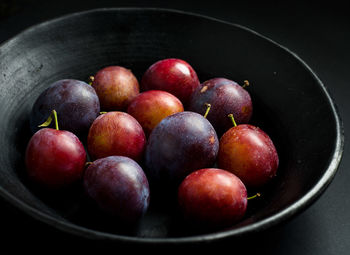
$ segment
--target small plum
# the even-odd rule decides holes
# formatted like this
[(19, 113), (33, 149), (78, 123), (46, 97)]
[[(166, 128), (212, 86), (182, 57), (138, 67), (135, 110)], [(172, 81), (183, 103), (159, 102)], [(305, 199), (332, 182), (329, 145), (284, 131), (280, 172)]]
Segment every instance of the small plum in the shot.
[(116, 217), (120, 220), (129, 223), (135, 222), (143, 216), (149, 207), (150, 195), (149, 183), (141, 167), (133, 160), (127, 157), (121, 156), (109, 156), (95, 161), (90, 164), (85, 171), (83, 179), (83, 186), (86, 193), (97, 205), (102, 211)]
[(102, 114), (94, 120), (91, 126), (88, 134), (87, 143), (88, 152), (92, 159), (96, 159), (114, 155), (122, 156), (126, 156), (138, 161), (142, 159), (144, 150), (146, 143), (146, 138), (143, 129), (136, 119), (127, 113), (116, 111), (115, 111)]
[(214, 127), (218, 134), (220, 136), (230, 128), (232, 127), (232, 124), (227, 117), (228, 113), (233, 115), (237, 124), (248, 123), (251, 119), (253, 108), (251, 97), (247, 90), (233, 81), (225, 78), (214, 78), (204, 82), (204, 83), (199, 86), (193, 94), (190, 102), (188, 108), (189, 111), (193, 111), (202, 114), (205, 112), (205, 104), (207, 103), (211, 104), (211, 110), (207, 117)]
[(47, 128), (43, 128), (37, 131), (31, 138), (27, 146), (25, 154), (25, 164), (29, 178), (39, 185), (51, 189), (59, 189), (68, 186), (81, 179), (86, 161), (86, 153), (83, 145), (76, 135), (68, 131), (62, 130), (58, 130), (58, 125), (56, 125), (57, 129)]
[(185, 219), (190, 222), (195, 224), (199, 224), (203, 227), (216, 228), (227, 227), (231, 226), (242, 218), (245, 214), (247, 206), (247, 191), (245, 186), (239, 178), (230, 172), (221, 169), (213, 168), (207, 168), (195, 171), (188, 175), (181, 183), (178, 190), (178, 201), (179, 207)]
[(184, 110), (183, 106), (180, 100), (171, 94), (167, 92), (158, 90), (151, 90), (142, 93), (135, 97), (130, 104), (127, 110), (129, 114), (136, 118), (143, 128), (147, 137), (153, 129), (161, 120), (170, 115), (179, 112), (183, 112)]
[(247, 188), (260, 188), (273, 178), (276, 174), (279, 163), (279, 158), (275, 147), (270, 137), (261, 129), (255, 126), (247, 124), (243, 124), (232, 127), (220, 138), (220, 146), (218, 158), (218, 167), (224, 169), (233, 173), (240, 178)]
[(154, 128), (148, 140), (145, 153), (145, 164), (149, 173), (149, 177), (153, 182), (163, 186), (169, 184), (169, 186), (177, 185), (190, 173), (198, 169), (212, 166), (216, 159), (219, 147), (219, 142), (215, 131), (210, 122), (201, 115), (193, 112), (183, 111), (185, 112), (176, 113), (165, 118)]
[(169, 58), (167, 59), (159, 60), (149, 67), (144, 74), (141, 81), (141, 87), (143, 91), (150, 90), (161, 90), (166, 91), (174, 95), (186, 106), (188, 103), (194, 90), (200, 85), (198, 77), (195, 71), (190, 64), (183, 60), (174, 58)]
[(100, 101), (102, 111), (122, 111), (126, 109), (131, 100), (139, 94), (139, 84), (137, 79), (134, 75), (130, 70), (120, 66), (108, 66), (98, 71), (94, 77), (93, 76), (92, 87), (95, 89)]

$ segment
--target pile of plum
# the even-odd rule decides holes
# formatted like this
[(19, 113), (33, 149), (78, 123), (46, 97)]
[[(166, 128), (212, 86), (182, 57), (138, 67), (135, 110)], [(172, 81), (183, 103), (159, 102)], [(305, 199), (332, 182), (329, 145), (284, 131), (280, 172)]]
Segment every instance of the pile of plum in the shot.
[(224, 78), (214, 78), (201, 83), (194, 69), (185, 60), (170, 58), (158, 61), (149, 67), (143, 75), (140, 83), (131, 71), (121, 66), (109, 66), (102, 69), (92, 76), (89, 83), (72, 79), (59, 80), (42, 92), (34, 103), (30, 117), (30, 123), (33, 134), (27, 146), (25, 160), (28, 175), (34, 183), (49, 190), (63, 189), (76, 183), (81, 184), (87, 197), (103, 212), (125, 222), (133, 223), (141, 219), (148, 209), (152, 192), (161, 192), (176, 191), (177, 205), (185, 220), (202, 226), (215, 227), (229, 226), (242, 219), (246, 211), (248, 199), (247, 188), (258, 189), (267, 184), (276, 174), (279, 162), (277, 151), (270, 137), (258, 127), (249, 124), (253, 111), (252, 100), (245, 86), (250, 84), (246, 80), (242, 86), (231, 80)]

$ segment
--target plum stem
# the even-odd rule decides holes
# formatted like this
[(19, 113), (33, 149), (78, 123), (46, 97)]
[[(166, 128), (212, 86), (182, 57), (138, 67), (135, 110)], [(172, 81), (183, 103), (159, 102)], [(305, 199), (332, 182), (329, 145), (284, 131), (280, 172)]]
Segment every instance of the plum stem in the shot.
[(245, 83), (241, 86), (244, 88), (248, 87), (250, 84), (248, 80), (244, 80), (243, 83)]
[(228, 116), (231, 120), (235, 128), (237, 125), (234, 119), (233, 114), (229, 114)]
[(203, 117), (206, 118), (211, 108), (211, 104), (207, 103), (205, 103), (206, 108), (207, 106), (206, 111)]
[(57, 113), (54, 109), (52, 112), (54, 117), (55, 123), (55, 129), (58, 130), (59, 130), (58, 124), (58, 120)]
[(101, 115), (107, 113), (106, 111), (102, 111), (98, 113)]
[(94, 162), (89, 161), (85, 163), (85, 167), (87, 167), (93, 163)]
[(256, 194), (247, 198), (247, 200), (249, 200), (253, 199), (257, 197), (260, 197), (262, 195), (260, 193), (256, 193)]
[(89, 80), (88, 84), (91, 85), (92, 85), (92, 84), (94, 80), (94, 76), (89, 76)]
[(39, 127), (46, 127), (50, 125), (52, 121), (53, 117), (54, 119), (55, 125), (55, 129), (58, 130), (59, 130), (58, 123), (57, 112), (54, 110), (53, 109), (51, 113), (45, 122), (38, 126)]

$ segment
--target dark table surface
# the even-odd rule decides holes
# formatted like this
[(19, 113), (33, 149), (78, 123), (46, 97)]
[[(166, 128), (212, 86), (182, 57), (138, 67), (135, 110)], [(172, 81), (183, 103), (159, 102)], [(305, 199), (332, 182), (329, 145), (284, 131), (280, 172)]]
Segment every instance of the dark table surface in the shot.
[[(282, 44), (297, 54), (310, 66), (329, 89), (337, 105), (344, 124), (345, 136), (350, 130), (350, 91), (348, 87), (350, 79), (350, 18), (345, 4), (340, 4), (335, 1), (330, 1), (318, 3), (311, 2), (300, 4), (290, 1), (275, 1), (255, 3), (251, 1), (234, 1), (229, 2), (219, 0), (196, 3), (187, 1), (95, 1), (91, 0), (79, 1), (72, 1), (63, 0), (54, 2), (41, 0), (0, 0), (0, 44), (28, 27), (49, 19), (73, 12), (102, 7), (158, 7), (182, 10), (203, 14), (248, 27)], [(258, 235), (245, 238), (237, 242), (232, 241), (221, 244), (212, 245), (211, 248), (220, 250), (230, 247), (232, 253), (239, 253), (300, 254), (315, 254), (319, 255), (328, 254), (350, 254), (350, 187), (348, 183), (350, 179), (350, 169), (349, 146), (345, 137), (345, 148), (343, 158), (335, 179), (321, 197), (308, 209), (281, 226), (266, 231)], [(22, 252), (32, 252), (48, 254), (54, 252), (74, 252), (101, 251), (105, 247), (63, 233), (31, 218), (4, 201), (0, 198), (0, 254), (16, 254)], [(113, 246), (114, 252), (120, 252), (117, 246)], [(199, 252), (202, 247), (193, 247)]]

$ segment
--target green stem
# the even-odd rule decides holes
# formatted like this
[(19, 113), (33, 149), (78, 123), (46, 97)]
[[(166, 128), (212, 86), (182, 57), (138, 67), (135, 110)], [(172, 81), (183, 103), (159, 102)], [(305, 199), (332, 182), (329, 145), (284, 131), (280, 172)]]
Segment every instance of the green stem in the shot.
[(247, 198), (247, 200), (253, 199), (257, 197), (260, 197), (262, 195), (260, 193), (256, 193), (256, 194), (252, 196)]
[(57, 113), (54, 109), (52, 112), (54, 116), (55, 124), (55, 129), (58, 130), (59, 130), (58, 124), (58, 120)]
[(47, 127), (51, 124), (52, 120), (53, 118), (55, 122), (55, 129), (59, 131), (58, 122), (57, 112), (54, 110), (53, 109), (51, 113), (45, 122), (38, 126), (39, 127)]
[(88, 162), (85, 163), (85, 167), (86, 167), (90, 166), (93, 162), (88, 161)]
[(241, 86), (244, 88), (249, 86), (250, 84), (248, 80), (244, 80), (243, 82), (245, 83)]
[(233, 114), (229, 114), (228, 116), (231, 120), (235, 128), (237, 125), (234, 119)]
[(94, 76), (89, 76), (89, 80), (88, 84), (91, 85), (92, 85), (92, 84), (94, 80)]
[(211, 104), (207, 103), (205, 103), (206, 108), (207, 107), (206, 111), (204, 115), (204, 118), (206, 118), (211, 108)]

